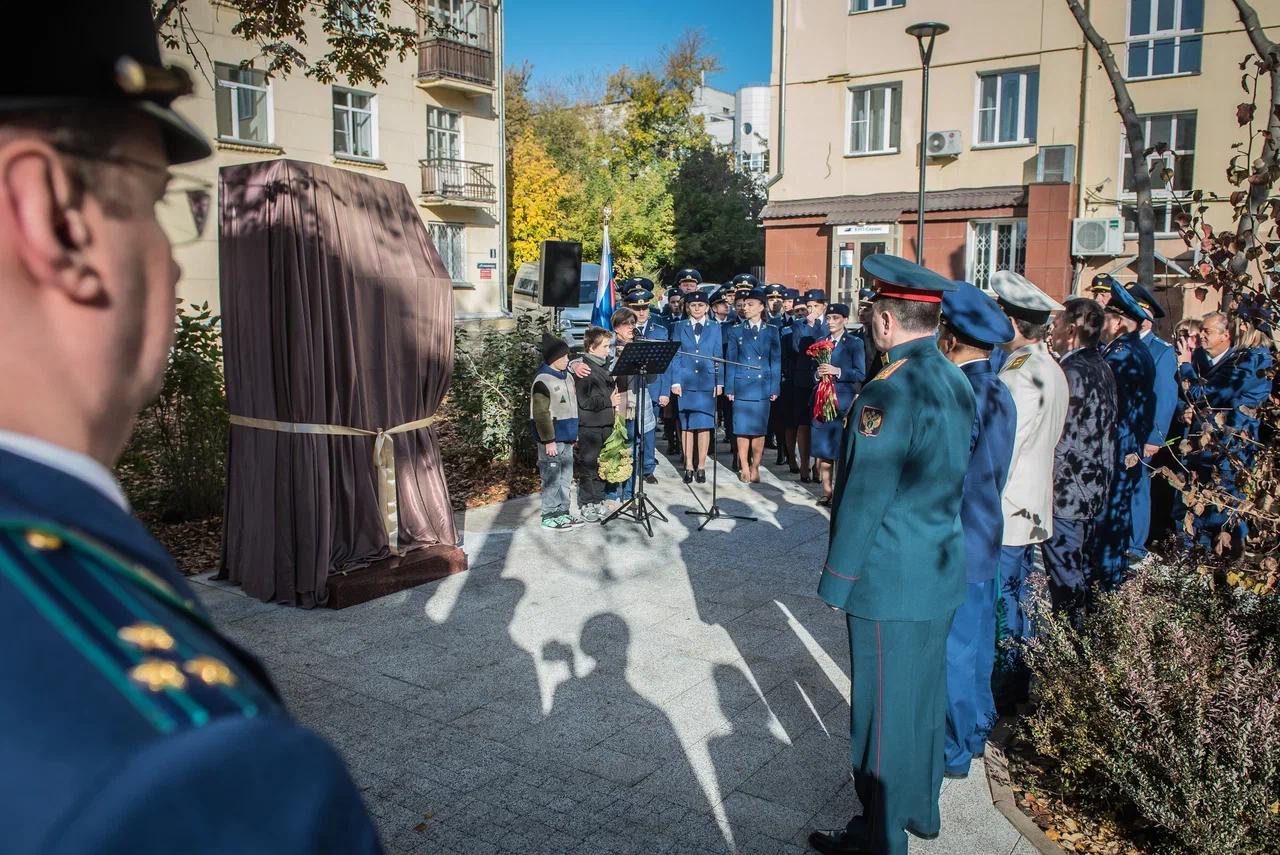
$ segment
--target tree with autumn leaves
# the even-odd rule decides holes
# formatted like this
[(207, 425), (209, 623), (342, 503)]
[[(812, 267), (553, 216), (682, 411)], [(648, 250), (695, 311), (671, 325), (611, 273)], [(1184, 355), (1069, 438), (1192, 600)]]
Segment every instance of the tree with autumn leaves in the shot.
[(599, 257), (604, 208), (611, 208), (610, 239), (618, 276), (646, 275), (657, 280), (685, 263), (700, 267), (709, 279), (724, 278), (763, 263), (763, 238), (757, 222), (764, 195), (751, 179), (735, 171), (728, 153), (716, 149), (700, 118), (689, 111), (704, 74), (718, 69), (699, 32), (681, 35), (655, 68), (618, 68), (601, 88), (570, 94), (560, 90), (531, 91), (531, 69), (527, 65), (508, 70), (506, 81), (511, 268), (537, 258), (537, 243), (548, 238), (582, 241), (584, 258)]

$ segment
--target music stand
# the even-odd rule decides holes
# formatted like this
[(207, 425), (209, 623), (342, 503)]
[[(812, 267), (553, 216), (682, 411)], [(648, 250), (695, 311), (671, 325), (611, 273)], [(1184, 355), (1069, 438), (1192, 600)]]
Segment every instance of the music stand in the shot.
[(660, 374), (666, 371), (679, 349), (679, 342), (641, 339), (636, 339), (624, 347), (611, 371), (614, 377), (632, 376), (637, 403), (632, 433), (633, 481), (632, 496), (600, 522), (602, 526), (621, 516), (642, 524), (649, 536), (653, 536), (651, 518), (655, 517), (665, 522), (667, 518), (646, 495), (643, 477), (643, 433), (641, 429), (648, 385), (644, 376)]

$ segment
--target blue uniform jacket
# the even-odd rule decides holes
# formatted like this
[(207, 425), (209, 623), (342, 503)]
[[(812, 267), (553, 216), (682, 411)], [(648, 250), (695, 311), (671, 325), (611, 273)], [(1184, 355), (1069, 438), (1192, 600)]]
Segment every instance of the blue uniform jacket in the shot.
[(722, 334), (727, 332), (726, 327), (704, 318), (701, 336), (695, 341), (693, 322), (689, 319), (682, 320), (672, 329), (672, 340), (680, 342), (680, 350), (672, 364), (669, 386), (680, 385), (682, 391), (713, 392), (715, 387), (724, 385), (722, 364), (706, 357), (723, 358), (724, 348)]
[[(840, 377), (834, 379), (839, 412), (843, 415), (847, 414), (861, 388), (866, 375), (865, 364), (865, 352), (863, 339), (850, 331), (846, 330), (832, 351), (830, 359), (832, 365), (841, 369)], [(831, 336), (827, 335), (821, 340), (831, 340)], [(818, 368), (815, 362), (814, 371)], [(818, 381), (814, 378), (815, 387)]]
[(806, 352), (809, 346), (827, 336), (829, 332), (825, 319), (821, 319), (815, 324), (811, 325), (805, 320), (795, 320), (791, 326), (791, 334), (793, 338), (793, 347), (796, 353), (794, 368), (794, 382), (799, 389), (811, 390), (816, 384), (815, 374), (818, 364)]
[(1130, 454), (1141, 454), (1143, 445), (1152, 434), (1155, 418), (1155, 367), (1150, 353), (1137, 332), (1131, 332), (1116, 338), (1104, 348), (1103, 355), (1115, 378), (1117, 407), (1116, 432), (1116, 455), (1123, 472), (1123, 461)]
[[(761, 401), (779, 394), (781, 378), (781, 343), (777, 328), (766, 323), (755, 329), (745, 322), (730, 329), (728, 336), (725, 394), (744, 400)], [(734, 363), (742, 363), (753, 367), (747, 368)]]
[(1155, 408), (1153, 429), (1146, 443), (1157, 446), (1165, 444), (1168, 432), (1171, 428), (1178, 402), (1177, 369), (1176, 353), (1172, 345), (1162, 340), (1153, 333), (1149, 333), (1142, 339), (1152, 357), (1154, 368), (1154, 380)]
[(972, 454), (964, 479), (961, 516), (964, 532), (966, 578), (967, 583), (981, 583), (994, 579), (1003, 537), (1003, 513), (1001, 497), (1010, 470), (1017, 416), (1012, 396), (1007, 385), (999, 380), (987, 358), (960, 366), (975, 393), (976, 409), (971, 440)]
[[(1194, 350), (1191, 362), (1179, 365), (1178, 374), (1185, 402), (1196, 408), (1196, 417), (1188, 432), (1194, 435), (1208, 430), (1220, 434), (1222, 429), (1203, 423), (1221, 413), (1226, 413), (1226, 427), (1247, 433), (1257, 439), (1258, 420), (1241, 412), (1238, 407), (1257, 407), (1270, 395), (1271, 382), (1265, 375), (1271, 364), (1271, 355), (1262, 348), (1254, 349), (1230, 348), (1215, 365), (1204, 349)], [(1224, 457), (1226, 451), (1245, 463), (1253, 458), (1251, 444), (1228, 437), (1221, 445), (1201, 451), (1197, 449), (1188, 455), (1188, 464), (1195, 466), (1204, 466), (1217, 461), (1226, 469), (1231, 468)]]
[(964, 601), (966, 577), (961, 512), (964, 479), (968, 468), (975, 409), (974, 393), (965, 375), (939, 352), (932, 335), (893, 347), (889, 352), (890, 364), (863, 388), (850, 417), (833, 500), (829, 547), (818, 590), (823, 601), (861, 619), (888, 621), (921, 621), (946, 617)]
[(343, 763), (331, 747), (290, 718), (260, 663), (216, 630), (169, 556), (136, 519), (84, 481), (24, 457), (0, 449), (0, 644), (11, 653), (0, 660), (0, 800), (7, 818), (3, 851), (14, 854), (171, 852), (380, 853), (374, 829)]
[[(670, 385), (671, 367), (674, 363), (674, 359), (665, 371), (654, 377), (648, 385), (648, 389), (646, 394), (649, 401), (656, 406), (660, 398), (670, 394)], [(644, 328), (637, 327), (636, 337), (651, 340), (666, 341), (670, 340), (670, 334), (667, 328), (655, 320), (652, 313), (648, 323)]]

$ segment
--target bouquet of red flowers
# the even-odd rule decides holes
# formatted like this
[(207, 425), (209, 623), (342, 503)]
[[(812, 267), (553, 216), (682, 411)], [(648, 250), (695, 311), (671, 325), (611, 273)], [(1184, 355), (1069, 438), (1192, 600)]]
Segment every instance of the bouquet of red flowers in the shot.
[[(830, 422), (839, 418), (837, 395), (832, 376), (823, 376), (816, 390), (815, 395), (812, 416), (820, 422)], [(806, 351), (807, 355), (817, 361), (819, 365), (830, 364), (834, 343), (830, 341), (819, 341), (809, 346)]]

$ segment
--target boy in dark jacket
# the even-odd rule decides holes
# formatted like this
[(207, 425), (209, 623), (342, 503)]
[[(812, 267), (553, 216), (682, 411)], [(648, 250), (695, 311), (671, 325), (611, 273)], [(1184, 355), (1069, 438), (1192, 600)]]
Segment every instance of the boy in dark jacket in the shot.
[(558, 530), (571, 528), (584, 522), (570, 514), (570, 493), (573, 477), (573, 446), (578, 440), (578, 410), (574, 380), (567, 372), (569, 347), (563, 340), (547, 334), (543, 340), (543, 365), (538, 369), (531, 388), (530, 409), (531, 429), (538, 448), (538, 466), (542, 484), (541, 503), (543, 528)]
[(583, 363), (590, 368), (590, 374), (575, 378), (579, 420), (576, 468), (578, 481), (578, 505), (583, 519), (588, 522), (597, 522), (605, 516), (603, 503), (607, 484), (599, 475), (598, 466), (600, 450), (613, 429), (616, 411), (622, 400), (607, 366), (611, 334), (603, 328), (592, 326), (584, 334), (584, 352)]

